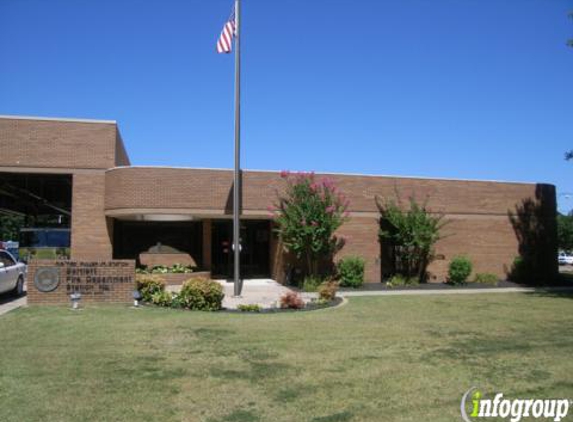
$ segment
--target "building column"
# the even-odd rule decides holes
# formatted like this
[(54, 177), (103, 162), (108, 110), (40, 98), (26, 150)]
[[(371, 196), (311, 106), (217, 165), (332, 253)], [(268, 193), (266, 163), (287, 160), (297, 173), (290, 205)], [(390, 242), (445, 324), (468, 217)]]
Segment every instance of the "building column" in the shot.
[(99, 172), (73, 175), (72, 200), (71, 243), (71, 259), (77, 259), (107, 260), (112, 258), (112, 240), (104, 210), (105, 194), (105, 172)]
[(202, 246), (203, 252), (202, 257), (203, 255), (202, 263), (203, 269), (207, 270), (211, 270), (212, 262), (212, 221), (209, 219), (204, 219), (203, 222), (203, 231), (202, 229), (203, 235)]

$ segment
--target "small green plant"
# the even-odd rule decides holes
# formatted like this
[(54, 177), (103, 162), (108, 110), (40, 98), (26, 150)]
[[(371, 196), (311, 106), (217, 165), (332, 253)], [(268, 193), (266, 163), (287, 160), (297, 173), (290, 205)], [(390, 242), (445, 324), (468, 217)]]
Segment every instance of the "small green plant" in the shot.
[(448, 278), (449, 283), (456, 285), (464, 284), (467, 280), (471, 273), (473, 268), (472, 264), (469, 258), (465, 256), (460, 255), (453, 258), (449, 265)]
[(185, 302), (179, 293), (172, 293), (171, 307), (175, 309), (178, 309), (185, 308)]
[(334, 281), (326, 281), (319, 285), (317, 290), (318, 292), (319, 300), (326, 301), (324, 302), (329, 302), (335, 299), (338, 288), (338, 283)]
[(164, 274), (169, 273), (169, 268), (165, 266), (161, 265), (156, 265), (151, 269), (151, 273), (154, 274)]
[(168, 307), (172, 306), (172, 295), (171, 293), (167, 291), (161, 290), (162, 291), (157, 291), (151, 295), (151, 302), (155, 305), (164, 307)]
[(257, 313), (261, 312), (262, 309), (260, 305), (256, 304), (239, 304), (236, 308), (242, 312), (253, 312)]
[(179, 264), (180, 263), (176, 263), (170, 268), (170, 272), (173, 273), (191, 273), (195, 270), (192, 266)]
[(143, 266), (136, 268), (136, 274), (158, 274), (181, 273), (192, 273), (195, 269), (195, 267), (188, 265), (183, 265), (177, 263), (170, 267), (161, 265), (157, 265), (150, 268)]
[(360, 288), (364, 282), (364, 275), (365, 261), (363, 258), (354, 256), (349, 256), (341, 259), (337, 264), (337, 274), (340, 281), (340, 286), (345, 287)]
[(403, 275), (399, 274), (397, 274), (393, 276), (387, 281), (386, 282), (386, 286), (390, 288), (395, 287), (407, 286), (414, 285), (418, 285), (420, 280), (416, 277), (407, 277)]
[(145, 274), (136, 274), (136, 282), (137, 290), (141, 293), (143, 302), (152, 302), (152, 297), (155, 293), (165, 291), (165, 281), (157, 276)]
[(498, 277), (494, 274), (490, 273), (477, 273), (474, 278), (474, 282), (477, 283), (488, 284), (493, 285), (497, 285), (499, 281)]
[(220, 310), (222, 306), (222, 301), (224, 297), (223, 288), (220, 284), (214, 281), (198, 277), (189, 280), (185, 282), (179, 294), (178, 299), (184, 308), (195, 310), (213, 311)]
[(305, 292), (316, 292), (319, 286), (323, 281), (323, 279), (318, 276), (314, 276), (310, 275), (306, 277), (305, 277), (303, 282), (302, 289)]
[(298, 293), (292, 291), (287, 293), (280, 298), (280, 302), (281, 308), (286, 309), (300, 309), (304, 308), (305, 304), (302, 298)]

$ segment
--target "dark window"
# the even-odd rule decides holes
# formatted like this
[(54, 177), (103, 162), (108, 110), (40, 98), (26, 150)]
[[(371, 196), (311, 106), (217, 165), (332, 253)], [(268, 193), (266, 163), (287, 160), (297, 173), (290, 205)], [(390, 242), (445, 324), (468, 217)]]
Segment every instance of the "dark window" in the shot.
[(27, 248), (57, 247), (66, 248), (70, 246), (70, 229), (24, 229), (21, 231), (20, 242), (20, 247)]
[(70, 247), (70, 232), (66, 230), (53, 230), (55, 231), (46, 230), (45, 233), (46, 240), (46, 244), (51, 247)]
[(202, 222), (136, 222), (115, 220), (114, 229), (114, 249), (113, 254), (115, 259), (134, 259), (138, 260), (141, 253), (146, 252), (160, 244), (166, 249), (174, 252), (185, 253), (189, 254), (194, 260), (198, 266), (202, 265), (203, 252), (202, 247)]

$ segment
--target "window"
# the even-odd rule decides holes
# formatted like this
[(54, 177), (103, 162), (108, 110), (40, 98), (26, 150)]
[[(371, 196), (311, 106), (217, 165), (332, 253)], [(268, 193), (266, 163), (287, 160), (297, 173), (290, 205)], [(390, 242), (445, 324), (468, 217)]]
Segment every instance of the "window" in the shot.
[(5, 263), (3, 264), (7, 267), (15, 265), (17, 263), (5, 252), (0, 252), (0, 262)]

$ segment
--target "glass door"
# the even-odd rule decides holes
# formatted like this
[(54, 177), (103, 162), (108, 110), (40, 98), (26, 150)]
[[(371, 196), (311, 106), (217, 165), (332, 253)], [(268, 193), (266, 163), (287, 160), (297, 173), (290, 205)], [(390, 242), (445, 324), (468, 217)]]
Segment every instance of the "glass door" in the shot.
[[(270, 274), (270, 267), (269, 263), (270, 255), (270, 222), (267, 220), (246, 220), (241, 222), (241, 228), (240, 232), (241, 242), (241, 274), (243, 278), (267, 278)], [(212, 222), (212, 273), (214, 277), (221, 278), (232, 278), (233, 274), (233, 266), (234, 258), (232, 246), (232, 221), (226, 220), (221, 220)]]

